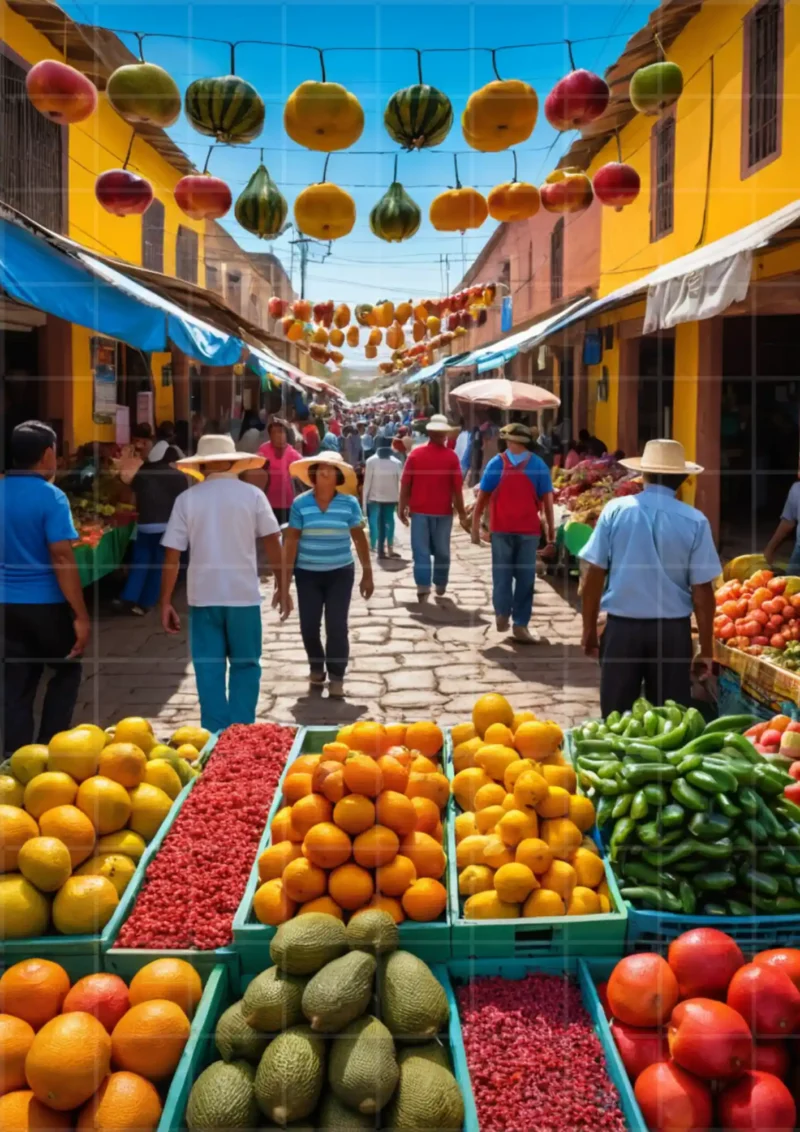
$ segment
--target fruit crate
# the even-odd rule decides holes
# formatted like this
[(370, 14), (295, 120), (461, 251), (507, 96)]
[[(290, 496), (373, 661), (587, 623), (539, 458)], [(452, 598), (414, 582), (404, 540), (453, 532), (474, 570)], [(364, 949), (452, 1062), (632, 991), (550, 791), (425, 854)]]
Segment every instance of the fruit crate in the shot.
[[(478, 977), (500, 977), (510, 981), (519, 980), (530, 974), (571, 975), (577, 978), (584, 1005), (603, 1048), (608, 1076), (618, 1093), (620, 1104), (629, 1132), (647, 1132), (631, 1083), (617, 1051), (595, 984), (595, 979), (601, 980), (607, 977), (614, 965), (613, 961), (588, 962), (575, 956), (525, 960), (492, 958), (451, 961), (446, 967), (450, 977), (451, 1032), (453, 1027), (453, 1016), (458, 1017), (457, 1003), (453, 989)], [(459, 1018), (457, 1028), (457, 1041), (453, 1043), (454, 1071), (462, 1089), (465, 1105), (465, 1132), (481, 1132), (468, 1068)]]
[[(282, 785), (287, 769), (296, 758), (303, 754), (319, 752), (325, 743), (334, 741), (339, 728), (320, 726), (300, 728), (282, 775), (256, 855), (250, 879), (234, 920), (234, 936), (233, 945), (240, 958), (243, 972), (251, 974), (258, 973), (270, 965), (269, 944), (276, 931), (274, 927), (259, 923), (252, 910), (254, 895), (259, 885), (258, 872), (258, 857), (270, 843), (270, 828), (272, 821), (282, 804)], [(400, 947), (411, 952), (430, 963), (444, 963), (451, 957), (451, 944), (448, 908), (438, 920), (428, 923), (418, 923), (407, 920), (399, 925)], [(444, 812), (443, 823), (447, 845), (447, 832), (452, 824), (453, 803), (451, 798)], [(447, 745), (450, 735), (446, 735), (442, 754), (443, 768), (447, 765)], [(448, 869), (444, 883), (448, 885)]]
[[(173, 1079), (157, 1132), (185, 1132), (185, 1117), (189, 1094), (196, 1079), (208, 1065), (219, 1059), (215, 1044), (215, 1031), (217, 1022), (224, 1010), (239, 998), (257, 972), (244, 973), (232, 982), (225, 968), (216, 967), (209, 977), (200, 1005), (193, 1021), (191, 1035)], [(447, 1039), (453, 1070), (465, 1100), (465, 1113), (464, 1132), (479, 1132), (469, 1080), (465, 1073), (466, 1066), (457, 1008), (447, 967), (443, 965), (432, 965), (431, 970), (444, 988), (450, 1008), (450, 1017)], [(266, 966), (272, 964), (267, 954)]]

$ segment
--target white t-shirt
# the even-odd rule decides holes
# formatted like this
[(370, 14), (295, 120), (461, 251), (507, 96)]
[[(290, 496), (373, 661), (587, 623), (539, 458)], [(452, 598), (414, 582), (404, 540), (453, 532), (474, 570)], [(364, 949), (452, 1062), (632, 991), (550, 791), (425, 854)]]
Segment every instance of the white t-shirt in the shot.
[(263, 491), (235, 477), (217, 474), (178, 495), (162, 543), (165, 547), (180, 551), (190, 550), (187, 587), (189, 606), (260, 606), (259, 576), (257, 563), (256, 540), (279, 532), (279, 525)]
[(397, 503), (399, 499), (400, 483), (403, 469), (399, 460), (393, 456), (381, 457), (376, 454), (367, 459), (365, 466), (365, 472), (363, 496), (365, 504), (370, 503)]

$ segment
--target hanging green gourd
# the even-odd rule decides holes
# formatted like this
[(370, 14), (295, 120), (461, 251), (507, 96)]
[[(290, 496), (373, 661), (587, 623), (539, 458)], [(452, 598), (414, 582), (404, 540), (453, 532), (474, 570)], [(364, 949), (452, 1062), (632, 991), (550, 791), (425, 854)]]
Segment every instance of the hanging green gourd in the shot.
[(396, 92), (392, 95), (384, 111), (384, 125), (391, 138), (405, 149), (410, 150), (437, 146), (445, 139), (453, 124), (453, 112), (450, 100), (443, 92), (423, 82), (421, 52), (417, 50), (419, 82)]
[(187, 87), (184, 100), (184, 108), (186, 116), (193, 128), (203, 135), (213, 137), (219, 142), (230, 144), (245, 144), (253, 141), (262, 131), (265, 118), (265, 105), (255, 88), (249, 83), (235, 75), (235, 45), (231, 45), (231, 74), (220, 77), (197, 79)]
[(384, 195), (371, 210), (369, 219), (372, 232), (379, 238), (388, 242), (401, 242), (412, 237), (418, 231), (421, 221), (421, 212), (419, 207), (407, 193), (401, 183), (397, 182), (397, 157), (395, 155), (393, 181)]
[(236, 220), (244, 229), (260, 238), (272, 238), (278, 235), (284, 224), (288, 210), (288, 204), (270, 175), (262, 160), (262, 162), (251, 177), (236, 201), (234, 212)]

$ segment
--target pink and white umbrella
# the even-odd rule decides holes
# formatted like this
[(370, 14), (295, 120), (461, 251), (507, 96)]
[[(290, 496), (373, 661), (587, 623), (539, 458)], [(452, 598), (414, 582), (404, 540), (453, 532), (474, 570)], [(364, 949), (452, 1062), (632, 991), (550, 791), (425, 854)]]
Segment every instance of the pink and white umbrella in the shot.
[(541, 386), (500, 378), (471, 381), (458, 387), (450, 393), (453, 397), (473, 403), (487, 405), (505, 410), (534, 411), (559, 407), (561, 402), (559, 398)]

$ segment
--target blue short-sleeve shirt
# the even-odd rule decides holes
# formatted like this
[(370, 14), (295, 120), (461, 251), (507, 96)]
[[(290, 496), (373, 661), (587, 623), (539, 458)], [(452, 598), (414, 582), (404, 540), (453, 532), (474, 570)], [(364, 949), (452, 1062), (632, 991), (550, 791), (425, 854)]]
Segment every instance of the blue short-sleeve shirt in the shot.
[(72, 518), (68, 499), (62, 490), (35, 473), (11, 473), (0, 479), (0, 604), (56, 604), (65, 600), (51, 563), (50, 546), (55, 543), (75, 540), (78, 536)]
[(350, 529), (363, 526), (363, 513), (357, 500), (352, 496), (337, 492), (324, 512), (319, 507), (312, 489), (295, 498), (290, 509), (289, 527), (300, 531), (300, 535), (295, 564), (298, 568), (318, 571), (336, 569), (354, 563)]
[[(536, 491), (537, 498), (541, 500), (544, 495), (553, 491), (550, 473), (544, 461), (534, 453), (531, 453), (525, 469), (525, 473)], [(491, 494), (499, 485), (503, 470), (503, 462), (502, 455), (498, 454), (488, 462), (483, 472), (480, 483), (480, 490)], [(523, 453), (516, 457), (510, 451), (507, 455), (513, 464), (520, 464), (528, 453)]]

